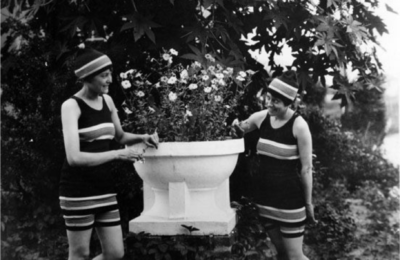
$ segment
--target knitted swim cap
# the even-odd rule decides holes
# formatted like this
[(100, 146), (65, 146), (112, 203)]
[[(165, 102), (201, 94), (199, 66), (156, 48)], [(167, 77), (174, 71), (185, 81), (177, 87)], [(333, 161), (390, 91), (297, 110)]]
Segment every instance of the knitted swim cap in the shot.
[(276, 96), (284, 101), (286, 100), (289, 103), (293, 102), (296, 98), (299, 87), (297, 81), (296, 73), (293, 71), (287, 71), (282, 74), (282, 75), (278, 77), (273, 79), (269, 85), (267, 91)]
[(110, 58), (106, 55), (102, 53), (92, 49), (83, 49), (78, 55), (75, 61), (74, 71), (78, 79), (82, 79), (92, 75), (112, 65)]

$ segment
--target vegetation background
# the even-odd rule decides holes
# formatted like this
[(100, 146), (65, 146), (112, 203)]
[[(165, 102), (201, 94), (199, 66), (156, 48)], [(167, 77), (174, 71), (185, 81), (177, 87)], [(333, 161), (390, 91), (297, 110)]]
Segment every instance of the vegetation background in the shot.
[[(141, 68), (143, 53), (157, 54), (163, 49), (175, 49), (191, 59), (180, 59), (184, 63), (203, 59), (205, 54), (212, 53), (224, 65), (258, 71), (242, 100), (236, 116), (242, 119), (259, 108), (255, 95), (264, 83), (287, 68), (296, 69), (302, 90), (298, 108), (307, 120), (312, 131), (314, 147), (315, 185), (314, 194), (318, 224), (309, 227), (305, 237), (307, 254), (313, 259), (399, 259), (399, 189), (398, 167), (386, 159), (380, 148), (388, 132), (398, 132), (398, 121), (392, 121), (391, 127), (386, 126), (387, 110), (383, 100), (386, 76), (379, 58), (379, 39), (388, 33), (387, 27), (377, 12), (378, 7), (384, 7), (381, 16), (397, 15), (389, 2), (373, 0), (171, 0), (132, 0), (110, 1), (78, 0), (2, 0), (1, 127), (2, 136), (1, 143), (1, 253), (3, 259), (66, 259), (68, 245), (58, 202), (58, 184), (59, 172), (64, 156), (60, 115), (60, 104), (80, 88), (70, 68), (79, 45), (83, 43), (107, 53), (113, 61), (115, 75), (132, 67)], [(246, 137), (246, 152), (239, 157), (238, 164), (231, 178), (231, 196), (240, 218), (230, 255), (217, 256), (208, 240), (193, 244), (188, 238), (152, 241), (128, 232), (127, 222), (140, 214), (142, 205), (141, 182), (131, 165), (120, 163), (114, 169), (127, 247), (127, 258), (148, 259), (274, 259), (273, 249), (259, 224), (251, 200), (251, 176), (254, 163), (255, 134)], [(332, 117), (325, 113), (327, 97), (338, 101), (340, 116)], [(121, 86), (115, 79), (110, 94), (119, 106), (123, 100)], [(281, 64), (280, 56), (289, 47), (294, 60), (288, 64)], [(267, 63), (259, 63), (253, 56), (262, 52)], [(92, 253), (98, 252), (99, 244), (94, 235)], [(398, 107), (390, 107), (388, 111), (398, 111)], [(358, 71), (358, 77), (352, 77), (354, 71)], [(243, 39), (249, 36), (250, 43)]]

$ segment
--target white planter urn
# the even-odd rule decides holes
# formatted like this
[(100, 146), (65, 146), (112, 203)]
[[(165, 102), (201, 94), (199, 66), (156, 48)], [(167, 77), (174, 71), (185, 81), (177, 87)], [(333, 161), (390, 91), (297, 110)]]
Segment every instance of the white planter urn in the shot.
[[(134, 233), (145, 232), (154, 235), (174, 235), (189, 234), (189, 230), (181, 225), (200, 229), (191, 233), (193, 235), (229, 235), (236, 223), (236, 213), (230, 206), (229, 183), (229, 177), (232, 173), (237, 163), (238, 154), (244, 151), (244, 139), (233, 139), (235, 140), (195, 142), (174, 142), (160, 143), (158, 149), (147, 148), (144, 155), (145, 163), (136, 162), (134, 166), (143, 181), (144, 209), (140, 216), (130, 221), (129, 230)], [(139, 144), (137, 149), (144, 149), (143, 145)]]

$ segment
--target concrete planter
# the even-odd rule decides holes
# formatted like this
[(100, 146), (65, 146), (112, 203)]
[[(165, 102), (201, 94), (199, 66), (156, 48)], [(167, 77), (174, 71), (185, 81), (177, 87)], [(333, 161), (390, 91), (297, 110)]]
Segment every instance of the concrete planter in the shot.
[[(189, 231), (181, 225), (194, 227), (200, 230), (192, 232), (192, 235), (229, 235), (236, 223), (236, 214), (230, 206), (229, 183), (229, 177), (236, 166), (238, 154), (244, 151), (244, 143), (242, 138), (233, 140), (201, 142), (182, 142), (160, 143), (158, 150), (149, 148), (144, 153), (145, 163), (135, 163), (135, 168), (143, 181), (144, 203), (144, 209), (139, 217), (130, 221), (129, 227), (131, 232), (138, 233), (143, 231), (155, 235), (172, 235), (189, 234)], [(143, 149), (140, 145), (137, 149)]]

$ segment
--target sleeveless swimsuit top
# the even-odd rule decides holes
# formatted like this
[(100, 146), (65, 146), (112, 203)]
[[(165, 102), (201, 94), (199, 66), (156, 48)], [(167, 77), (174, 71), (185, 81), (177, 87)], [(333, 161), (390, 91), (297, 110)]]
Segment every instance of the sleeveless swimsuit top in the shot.
[(273, 128), (270, 121), (272, 119), (268, 113), (260, 127), (260, 137), (257, 144), (257, 152), (260, 156), (263, 163), (269, 169), (273, 171), (283, 172), (297, 170), (300, 162), (299, 158), (300, 158), (296, 139), (293, 134), (293, 127), (295, 119), (300, 115), (295, 112), (293, 116), (282, 126), (278, 128)]
[[(78, 129), (80, 144), (80, 151), (94, 153), (110, 151), (112, 141), (115, 135), (115, 128), (111, 118), (111, 112), (103, 96), (102, 109), (98, 110), (91, 107), (83, 100), (75, 96), (70, 97), (76, 100), (81, 111), (81, 114), (78, 120)], [(110, 163), (107, 163), (95, 166), (70, 166), (65, 158), (62, 169), (60, 181), (60, 195), (68, 197), (82, 197), (113, 193), (113, 184), (110, 169)]]
[(86, 102), (79, 98), (75, 96), (71, 97), (76, 100), (81, 110), (81, 114), (78, 120), (78, 130), (80, 142), (80, 150), (84, 152), (102, 152), (110, 150), (110, 142), (114, 139), (115, 133), (115, 128), (111, 118), (111, 112), (106, 102), (104, 97), (102, 97), (103, 101), (103, 106), (101, 110), (97, 110), (89, 106)]

